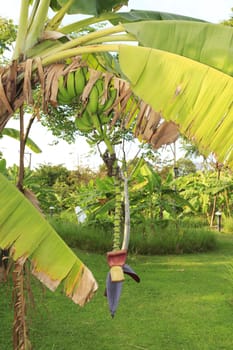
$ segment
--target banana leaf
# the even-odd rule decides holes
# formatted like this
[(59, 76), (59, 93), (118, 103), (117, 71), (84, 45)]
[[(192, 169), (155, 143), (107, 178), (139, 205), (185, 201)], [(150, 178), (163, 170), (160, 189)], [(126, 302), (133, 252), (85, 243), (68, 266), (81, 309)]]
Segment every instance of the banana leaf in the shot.
[(233, 76), (233, 62), (232, 58), (233, 44), (233, 28), (229, 26), (220, 25), (208, 23), (204, 23), (185, 21), (166, 20), (164, 21), (148, 21), (136, 23), (126, 23), (124, 26), (127, 32), (134, 35), (138, 40), (140, 45), (169, 52), (195, 60), (217, 69), (229, 75)]
[(180, 132), (195, 143), (198, 147), (200, 152), (207, 156), (211, 153), (214, 153), (219, 162), (224, 162), (233, 168), (233, 130), (232, 126), (233, 116), (233, 78), (230, 76), (208, 66), (188, 58), (160, 50), (148, 48), (120, 45), (119, 54), (119, 61), (122, 70), (131, 84), (132, 90), (155, 110), (161, 112), (165, 119), (174, 121), (180, 127)]
[(77, 257), (58, 235), (43, 217), (27, 199), (0, 173), (0, 249), (6, 249), (10, 248), (10, 255), (14, 260), (23, 264), (27, 258), (31, 262), (32, 272), (37, 278), (51, 290), (55, 290), (63, 280), (64, 285), (64, 290), (67, 296), (71, 298), (74, 302), (82, 306), (92, 297), (97, 288), (97, 284), (90, 270)]
[(204, 20), (182, 15), (164, 12), (156, 11), (139, 10), (133, 9), (128, 12), (119, 12), (115, 14), (114, 18), (109, 19), (110, 22), (115, 25), (119, 23), (128, 23), (132, 22), (149, 21), (149, 20), (156, 21), (172, 20), (179, 21), (179, 20), (186, 21), (192, 21), (205, 22)]
[[(3, 135), (11, 137), (17, 140), (20, 140), (20, 132), (18, 130), (11, 128), (5, 128), (1, 131), (1, 135)], [(26, 146), (32, 150), (32, 151), (36, 153), (40, 153), (42, 152), (41, 150), (35, 143), (32, 139), (28, 138), (26, 142)]]
[[(68, 14), (80, 14), (93, 15), (97, 16), (105, 12), (110, 12), (113, 10), (120, 8), (124, 5), (128, 5), (128, 0), (87, 0), (89, 1), (83, 0), (74, 0), (69, 9)], [(55, 11), (57, 11), (63, 7), (69, 0), (51, 0), (50, 7)]]

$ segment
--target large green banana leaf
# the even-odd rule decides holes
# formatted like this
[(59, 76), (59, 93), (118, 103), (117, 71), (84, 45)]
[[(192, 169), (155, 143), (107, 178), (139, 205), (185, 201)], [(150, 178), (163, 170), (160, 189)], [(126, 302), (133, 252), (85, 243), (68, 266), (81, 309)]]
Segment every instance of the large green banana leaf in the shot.
[(192, 21), (205, 22), (203, 20), (187, 16), (185, 16), (177, 14), (169, 13), (159, 11), (137, 10), (133, 9), (128, 12), (119, 12), (115, 14), (113, 18), (109, 19), (110, 22), (115, 25), (119, 23), (136, 22), (153, 20), (151, 21), (175, 20), (178, 21), (178, 20), (187, 21)]
[(63, 280), (65, 293), (76, 303), (83, 306), (92, 296), (97, 288), (97, 284), (91, 272), (76, 256), (51, 227), (48, 223), (29, 201), (0, 173), (0, 248), (5, 249), (10, 247), (10, 253), (13, 259), (23, 263), (26, 259), (30, 260), (32, 267), (32, 273), (50, 289), (54, 291)]
[[(68, 11), (69, 14), (74, 14), (78, 13), (90, 15), (99, 15), (102, 13), (106, 12), (110, 12), (114, 9), (128, 4), (128, 0), (78, 0), (74, 0), (70, 7)], [(51, 0), (50, 7), (55, 11), (59, 10), (62, 7), (67, 4), (69, 0)]]
[[(16, 140), (20, 140), (20, 132), (18, 130), (11, 128), (5, 128), (1, 131), (1, 135), (3, 135), (11, 137), (15, 139)], [(30, 148), (33, 152), (37, 153), (41, 153), (42, 152), (38, 145), (30, 138), (27, 138), (26, 144), (28, 148)]]
[(149, 21), (134, 23), (128, 23), (124, 24), (126, 31), (134, 35), (141, 46), (153, 48), (177, 54), (208, 65), (230, 75), (233, 75), (233, 28), (228, 26), (207, 23), (184, 21), (166, 20), (164, 21)]
[(233, 168), (233, 78), (230, 76), (208, 66), (185, 57), (160, 50), (148, 48), (121, 45), (119, 51), (119, 58), (121, 69), (128, 79), (134, 92), (146, 102), (152, 106), (154, 110), (161, 112), (163, 116), (166, 120), (171, 120), (178, 124), (181, 132), (198, 145), (200, 152), (206, 155), (214, 153), (219, 161), (227, 163)]

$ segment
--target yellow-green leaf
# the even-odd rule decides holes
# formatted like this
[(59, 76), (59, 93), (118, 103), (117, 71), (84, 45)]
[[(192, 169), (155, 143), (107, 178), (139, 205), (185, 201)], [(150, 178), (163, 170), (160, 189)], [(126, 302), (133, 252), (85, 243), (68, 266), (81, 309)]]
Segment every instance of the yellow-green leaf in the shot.
[(31, 262), (32, 268), (32, 273), (38, 277), (49, 289), (55, 290), (59, 284), (63, 281), (65, 285), (65, 292), (73, 301), (82, 305), (91, 298), (97, 289), (97, 284), (91, 272), (64, 242), (44, 218), (26, 198), (0, 173), (0, 249), (10, 248), (10, 253), (13, 259), (23, 263), (27, 258)]
[(220, 162), (224, 162), (233, 168), (233, 130), (232, 126), (233, 116), (233, 78), (215, 69), (211, 68), (206, 65), (178, 55), (159, 50), (148, 48), (121, 45), (119, 52), (120, 65), (123, 72), (127, 77), (134, 92), (146, 102), (152, 106), (154, 110), (162, 113), (163, 117), (167, 120), (171, 120), (178, 124), (181, 132), (196, 143), (199, 147), (200, 152), (206, 155), (210, 153), (214, 153)]

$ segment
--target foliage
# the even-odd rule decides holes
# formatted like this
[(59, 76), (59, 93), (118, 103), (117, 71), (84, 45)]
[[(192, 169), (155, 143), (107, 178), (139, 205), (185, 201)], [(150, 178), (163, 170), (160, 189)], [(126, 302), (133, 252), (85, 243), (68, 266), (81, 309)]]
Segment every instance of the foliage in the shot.
[[(4, 131), (3, 129), (1, 133), (0, 131), (0, 138), (4, 137), (2, 136), (7, 136), (19, 141), (20, 141), (20, 133), (17, 129), (9, 128), (4, 128)], [(26, 146), (31, 150), (36, 153), (40, 153), (42, 152), (41, 150), (33, 140), (28, 137), (26, 141)]]
[(233, 234), (233, 218), (232, 216), (230, 217), (225, 217), (223, 220), (223, 227), (224, 233), (228, 233)]
[[(199, 171), (195, 173), (176, 179), (175, 182), (177, 188), (182, 194), (192, 205), (196, 212), (204, 214), (208, 218), (210, 218), (212, 212), (214, 197), (215, 195), (217, 200), (216, 208), (222, 211), (228, 217), (232, 211), (233, 206), (232, 197), (232, 174), (226, 170), (222, 170), (222, 174), (219, 180), (215, 171), (207, 171), (203, 172)], [(187, 213), (189, 209), (187, 206)]]
[(179, 158), (176, 163), (176, 167), (178, 168), (178, 176), (183, 176), (187, 175), (191, 173), (195, 173), (197, 169), (196, 168), (195, 164), (189, 159), (185, 158)]
[(76, 218), (76, 223), (62, 220), (58, 218), (50, 218), (50, 223), (60, 235), (65, 242), (70, 246), (74, 248), (75, 247), (82, 250), (90, 252), (98, 252), (104, 254), (108, 251), (110, 251), (112, 246), (112, 238), (113, 224), (108, 224), (105, 222), (98, 222), (92, 223), (78, 224), (77, 220)]
[(228, 20), (223, 21), (223, 24), (229, 26), (233, 26), (233, 8), (230, 10), (232, 10), (232, 14), (230, 19)]
[(69, 143), (73, 143), (74, 142), (77, 135), (77, 130), (74, 123), (75, 115), (75, 109), (71, 106), (67, 106), (69, 105), (64, 106), (60, 105), (62, 106), (58, 106), (55, 108), (49, 105), (49, 109), (47, 114), (41, 113), (41, 124), (51, 131), (54, 136), (61, 138)]
[[(147, 219), (140, 223), (139, 222), (132, 224), (132, 233), (129, 248), (129, 252), (133, 254), (155, 255), (156, 254), (178, 254), (199, 252), (203, 252), (216, 249), (217, 243), (215, 234), (202, 225), (196, 225), (191, 220), (187, 223), (166, 220), (153, 220)], [(105, 253), (111, 250), (113, 225), (111, 222), (97, 220), (95, 223), (87, 221), (83, 224), (79, 224), (74, 222), (70, 222), (56, 218), (50, 218), (50, 222), (55, 229), (61, 236), (68, 245), (77, 248), (90, 252), (94, 252)]]
[[(53, 166), (48, 164), (42, 164), (36, 169), (32, 172), (33, 179), (36, 186), (32, 187), (28, 186), (36, 194), (39, 201), (40, 201), (41, 207), (45, 213), (49, 213), (49, 207), (52, 206), (55, 208), (55, 213), (58, 213), (63, 210), (68, 209), (74, 211), (75, 206), (80, 204), (77, 194), (80, 187), (85, 184), (91, 179), (96, 177), (95, 173), (88, 168), (77, 167), (77, 170), (67, 170), (64, 166), (60, 165)], [(27, 186), (27, 180), (24, 185)]]
[(0, 17), (0, 64), (3, 64), (5, 60), (3, 55), (4, 53), (4, 51), (8, 50), (8, 51), (12, 48), (11, 44), (15, 41), (17, 32), (17, 27), (14, 25), (12, 20), (3, 18), (4, 17)]
[(169, 173), (164, 180), (157, 172), (155, 172), (151, 166), (145, 163), (139, 170), (139, 172), (134, 180), (135, 181), (132, 187), (131, 200), (132, 212), (132, 216), (135, 214), (134, 220), (139, 221), (144, 220), (141, 218), (158, 218), (162, 219), (164, 216), (176, 218), (183, 212), (184, 208), (188, 206), (191, 209), (189, 202), (184, 199), (174, 184), (174, 178), (172, 173)]

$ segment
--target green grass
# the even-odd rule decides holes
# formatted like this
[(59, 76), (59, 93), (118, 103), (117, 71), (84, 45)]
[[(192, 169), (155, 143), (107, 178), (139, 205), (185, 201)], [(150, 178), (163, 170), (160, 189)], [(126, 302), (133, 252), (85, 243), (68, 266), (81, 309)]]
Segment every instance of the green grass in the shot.
[[(128, 350), (132, 349), (169, 350), (231, 350), (233, 341), (232, 329), (233, 325), (233, 285), (228, 279), (228, 268), (233, 262), (233, 237), (229, 235), (221, 235), (218, 251), (208, 253), (181, 255), (153, 256), (143, 256), (129, 255), (128, 262), (131, 266), (141, 277), (141, 283), (137, 284), (127, 277), (124, 284), (119, 306), (115, 318), (111, 319), (104, 293), (106, 276), (108, 269), (105, 256), (76, 250), (78, 256), (90, 267), (99, 283), (99, 289), (95, 297), (83, 308), (78, 307), (62, 295), (61, 291), (54, 293), (43, 289), (37, 281), (32, 282), (36, 301), (36, 308), (30, 311), (29, 323), (30, 327), (30, 337), (35, 350)], [(1, 317), (0, 338), (0, 350), (11, 350), (11, 323), (12, 319), (10, 285), (0, 285), (0, 313)]]

